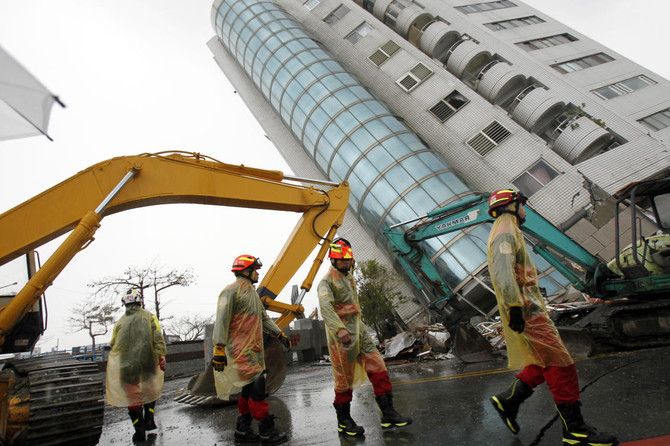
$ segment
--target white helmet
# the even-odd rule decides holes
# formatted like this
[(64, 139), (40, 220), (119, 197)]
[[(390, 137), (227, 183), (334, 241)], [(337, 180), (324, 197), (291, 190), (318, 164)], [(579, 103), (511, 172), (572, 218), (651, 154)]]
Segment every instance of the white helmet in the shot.
[(137, 289), (128, 289), (125, 294), (121, 299), (123, 304), (126, 305), (133, 303), (141, 303), (142, 301), (142, 295), (141, 290)]

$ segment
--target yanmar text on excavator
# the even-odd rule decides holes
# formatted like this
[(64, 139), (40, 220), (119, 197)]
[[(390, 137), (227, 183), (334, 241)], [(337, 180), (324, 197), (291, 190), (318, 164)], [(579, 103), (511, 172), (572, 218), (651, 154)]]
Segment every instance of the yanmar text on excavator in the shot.
[[(0, 353), (30, 352), (44, 330), (44, 293), (73, 257), (92, 242), (104, 216), (131, 209), (159, 204), (188, 203), (251, 208), (293, 212), (302, 214), (277, 258), (259, 285), (258, 291), (267, 309), (280, 314), (277, 325), (283, 329), (304, 309), (299, 303), (309, 289), (337, 230), (342, 224), (349, 197), (349, 185), (285, 176), (282, 172), (226, 164), (200, 154), (175, 152), (113, 158), (90, 167), (10, 210), (0, 215), (0, 266), (70, 231), (68, 236), (40, 269), (32, 267), (30, 279), (15, 296), (0, 298)], [(104, 407), (103, 384), (96, 364), (80, 362), (65, 354), (3, 361), (0, 376), (0, 444), (61, 445), (97, 445), (102, 430)], [(297, 302), (291, 305), (274, 300), (318, 245), (320, 246), (307, 276), (301, 285), (302, 291)], [(278, 351), (279, 359), (267, 358), (269, 390), (276, 390), (284, 381), (285, 367), (282, 349), (268, 346), (266, 356)]]

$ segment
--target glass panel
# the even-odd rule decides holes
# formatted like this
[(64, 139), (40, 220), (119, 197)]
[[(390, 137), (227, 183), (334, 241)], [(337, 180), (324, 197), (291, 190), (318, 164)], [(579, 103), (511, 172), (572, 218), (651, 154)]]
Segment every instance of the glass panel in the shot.
[(388, 208), (398, 195), (385, 178), (380, 178), (370, 190), (370, 194), (374, 195), (384, 210)]
[(362, 204), (361, 209), (361, 222), (366, 226), (371, 229), (375, 230), (378, 224), (381, 217), (385, 210), (380, 204), (377, 200), (374, 195), (368, 194)]
[(454, 193), (447, 186), (439, 177), (433, 177), (428, 179), (422, 183), (422, 187), (427, 190), (430, 191), (431, 195), (438, 204), (446, 201), (454, 197)]
[(563, 286), (566, 287), (570, 284), (570, 281), (564, 276), (559, 272), (555, 270), (549, 274), (554, 280)]
[(542, 185), (536, 180), (527, 172), (520, 176), (520, 177), (513, 181), (514, 186), (516, 187), (527, 196), (530, 197), (541, 189)]
[[(398, 193), (402, 193), (410, 187), (415, 184), (414, 180), (407, 172), (402, 166), (395, 166), (386, 173), (385, 176), (390, 182)], [(389, 160), (391, 160), (389, 155)]]
[(337, 150), (337, 153), (343, 158), (344, 162), (348, 165), (352, 165), (360, 155), (361, 151), (351, 140), (347, 139), (341, 144)]
[(487, 251), (487, 243), (489, 235), (492, 225), (488, 223), (485, 224), (479, 225), (472, 230), (468, 233), (469, 237), (479, 246), (482, 251)]
[(547, 296), (551, 296), (564, 290), (563, 288), (557, 284), (554, 280), (553, 281), (549, 275), (539, 279), (538, 284), (540, 288), (544, 288)]
[(545, 185), (558, 176), (558, 173), (547, 164), (543, 161), (539, 161), (528, 170), (533, 176), (537, 180), (543, 185)]
[(385, 224), (389, 226), (395, 224), (407, 221), (417, 217), (417, 215), (407, 204), (407, 203), (401, 200), (397, 203), (389, 213), (386, 220)]
[(612, 98), (620, 96), (621, 94), (610, 87), (608, 86), (609, 87), (604, 87), (593, 91), (596, 93), (606, 99), (612, 99)]
[[(364, 127), (356, 130), (350, 137), (357, 147), (363, 151), (375, 145), (376, 141), (368, 131)], [(391, 161), (382, 162), (380, 157), (376, 161), (372, 161), (377, 165), (383, 164), (388, 165)], [(369, 157), (372, 155), (368, 154), (367, 156)], [(379, 154), (378, 157), (383, 155)], [(388, 154), (385, 155), (388, 156)]]
[(415, 211), (419, 215), (424, 215), (428, 212), (436, 208), (437, 204), (433, 198), (423, 189), (419, 186), (411, 190), (405, 197), (405, 199), (408, 203)]
[(551, 267), (551, 264), (533, 250), (531, 245), (527, 242), (527, 249), (532, 260), (536, 267), (538, 271), (544, 271)]
[(364, 158), (359, 161), (359, 162), (354, 169), (354, 171), (366, 186), (372, 184), (379, 174), (376, 168), (367, 160)]
[(486, 253), (481, 250), (475, 243), (466, 236), (464, 236), (449, 247), (449, 251), (468, 271), (472, 272), (483, 264), (487, 262)]
[(426, 164), (422, 162), (421, 158), (415, 155), (401, 161), (401, 165), (404, 167), (414, 180), (419, 181), (423, 179), (432, 173), (432, 171)]
[(440, 275), (448, 286), (453, 289), (469, 275), (467, 273), (452, 255), (445, 251), (435, 262), (435, 266)]
[(348, 163), (338, 154), (336, 154), (332, 161), (330, 174), (331, 180), (340, 181), (344, 179), (346, 174), (348, 170)]

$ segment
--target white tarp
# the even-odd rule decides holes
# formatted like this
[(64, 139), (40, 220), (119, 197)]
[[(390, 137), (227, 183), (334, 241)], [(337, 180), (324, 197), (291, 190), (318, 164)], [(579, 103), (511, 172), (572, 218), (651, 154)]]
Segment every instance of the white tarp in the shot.
[(0, 141), (44, 134), (50, 139), (47, 133), (51, 108), (55, 102), (64, 107), (62, 103), (31, 74), (7, 53), (4, 49), (0, 46)]

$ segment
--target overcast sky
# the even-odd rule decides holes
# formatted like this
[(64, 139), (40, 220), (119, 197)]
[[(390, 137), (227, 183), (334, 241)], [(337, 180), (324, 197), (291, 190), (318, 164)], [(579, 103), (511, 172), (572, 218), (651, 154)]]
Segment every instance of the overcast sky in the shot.
[[(205, 43), (213, 36), (210, 20), (211, 0), (0, 0), (0, 45), (62, 100), (68, 108), (54, 107), (49, 130), (53, 143), (42, 137), (0, 141), (0, 212), (4, 212), (87, 167), (112, 157), (173, 149), (206, 154), (225, 162), (290, 172), (215, 63)], [(64, 323), (73, 306), (91, 293), (86, 283), (121, 272), (129, 265), (143, 266), (153, 262), (176, 268), (193, 268), (198, 278), (197, 286), (172, 289), (164, 294), (163, 300), (171, 302), (161, 312), (167, 315), (214, 314), (218, 292), (233, 279), (229, 269), (234, 257), (245, 252), (259, 256), (269, 268), (297, 220), (297, 214), (192, 205), (168, 205), (128, 211), (104, 218), (92, 245), (74, 258), (48, 291), (49, 328), (39, 345), (44, 349), (88, 344), (90, 339), (85, 332), (69, 333)], [(670, 67), (664, 43), (670, 3), (664, 0), (630, 2), (626, 0), (529, 0), (525, 2), (666, 78), (670, 78)], [(63, 237), (38, 249), (44, 263)], [(317, 304), (314, 288), (303, 302), (308, 314)], [(15, 281), (11, 276), (0, 273), (0, 287)], [(305, 268), (291, 283), (301, 283)], [(1, 291), (18, 291), (14, 286)], [(288, 301), (287, 292), (280, 300)]]

